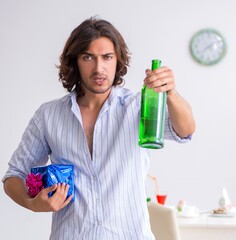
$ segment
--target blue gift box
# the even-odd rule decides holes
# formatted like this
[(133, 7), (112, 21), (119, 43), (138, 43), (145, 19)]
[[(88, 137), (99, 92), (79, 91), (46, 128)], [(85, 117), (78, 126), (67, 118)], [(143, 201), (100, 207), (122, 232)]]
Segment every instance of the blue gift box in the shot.
[[(73, 199), (71, 200), (74, 200), (74, 172), (73, 174), (74, 167), (73, 165), (53, 164), (45, 166), (40, 166), (31, 168), (31, 173), (35, 174), (39, 174), (38, 173), (42, 175), (42, 180), (44, 188), (47, 188), (55, 184), (59, 183), (63, 183), (69, 184), (69, 188), (67, 197), (68, 197), (73, 194)], [(50, 194), (49, 192), (49, 196), (53, 196), (53, 192), (51, 192)]]

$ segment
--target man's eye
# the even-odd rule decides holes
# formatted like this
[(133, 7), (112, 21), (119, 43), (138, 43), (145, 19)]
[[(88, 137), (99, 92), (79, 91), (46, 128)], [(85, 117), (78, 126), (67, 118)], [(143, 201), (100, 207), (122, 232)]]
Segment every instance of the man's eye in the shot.
[(105, 55), (104, 58), (106, 60), (111, 60), (113, 58), (112, 55)]
[(88, 61), (93, 59), (93, 57), (89, 55), (86, 55), (82, 58), (86, 61)]

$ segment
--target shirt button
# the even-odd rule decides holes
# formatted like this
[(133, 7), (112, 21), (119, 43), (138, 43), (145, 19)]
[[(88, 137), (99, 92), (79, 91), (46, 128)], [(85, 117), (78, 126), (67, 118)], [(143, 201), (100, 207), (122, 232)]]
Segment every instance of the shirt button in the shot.
[(99, 220), (97, 221), (98, 225), (102, 225), (102, 221)]

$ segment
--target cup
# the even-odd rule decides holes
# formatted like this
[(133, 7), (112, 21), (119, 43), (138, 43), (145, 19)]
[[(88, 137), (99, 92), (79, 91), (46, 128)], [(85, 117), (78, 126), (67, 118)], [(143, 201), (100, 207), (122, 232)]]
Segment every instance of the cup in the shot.
[(184, 206), (183, 207), (181, 211), (181, 214), (185, 216), (195, 216), (199, 214), (199, 209), (195, 206), (186, 205)]
[(164, 205), (166, 200), (167, 196), (166, 194), (158, 194), (156, 195), (157, 201), (158, 203), (162, 205)]

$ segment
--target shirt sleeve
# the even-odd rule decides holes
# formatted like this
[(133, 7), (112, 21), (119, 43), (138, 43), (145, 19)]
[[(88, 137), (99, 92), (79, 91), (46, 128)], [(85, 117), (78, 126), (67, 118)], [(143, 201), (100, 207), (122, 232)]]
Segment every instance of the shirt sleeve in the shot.
[[(165, 131), (164, 136), (165, 140), (171, 140), (180, 143), (186, 143), (192, 140), (192, 135), (190, 135), (184, 138), (179, 137), (174, 130), (171, 123), (168, 111), (168, 109), (166, 106), (165, 126)], [(141, 94), (140, 92), (136, 94), (136, 97), (137, 103), (139, 110), (139, 116), (140, 118), (141, 99)]]
[(173, 128), (170, 120), (168, 111), (166, 110), (165, 128), (165, 139), (170, 140), (177, 141), (175, 142), (181, 143), (185, 143), (191, 141), (192, 135), (190, 135), (184, 138), (179, 137), (176, 133)]
[(46, 164), (50, 150), (44, 138), (41, 117), (41, 107), (35, 114), (30, 121), (27, 127), (17, 148), (13, 154), (8, 164), (9, 166), (7, 171), (2, 179), (3, 183), (7, 178), (12, 177), (18, 177), (24, 180), (30, 172), (31, 168), (35, 166), (40, 165)]

